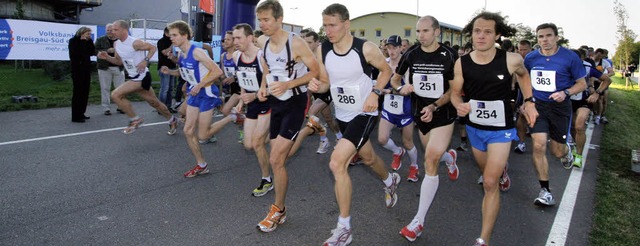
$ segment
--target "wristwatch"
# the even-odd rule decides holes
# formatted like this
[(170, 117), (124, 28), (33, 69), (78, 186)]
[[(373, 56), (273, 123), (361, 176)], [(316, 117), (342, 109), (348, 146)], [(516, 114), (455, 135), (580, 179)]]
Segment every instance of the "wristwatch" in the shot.
[(395, 87), (395, 91), (400, 92), (400, 91), (403, 87), (403, 85), (400, 86), (396, 88)]
[(382, 91), (378, 89), (373, 88), (372, 91), (374, 93), (379, 96), (381, 96), (382, 95)]
[(534, 97), (530, 97), (525, 99), (524, 98), (524, 102), (530, 102), (535, 103), (535, 98)]
[(567, 96), (570, 96), (571, 95), (569, 90), (567, 89), (565, 89), (564, 92)]
[(150, 58), (146, 57), (143, 59), (148, 62), (150, 61)]

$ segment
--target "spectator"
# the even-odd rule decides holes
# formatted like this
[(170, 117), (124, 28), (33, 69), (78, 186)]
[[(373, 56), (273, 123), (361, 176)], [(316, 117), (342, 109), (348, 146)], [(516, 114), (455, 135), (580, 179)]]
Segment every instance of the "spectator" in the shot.
[(91, 77), (91, 62), (90, 57), (96, 55), (95, 47), (91, 38), (92, 32), (90, 28), (83, 26), (77, 30), (75, 36), (70, 39), (68, 44), (69, 56), (71, 63), (71, 73), (73, 84), (72, 107), (72, 122), (84, 123), (83, 122), (91, 117), (86, 116), (85, 114), (88, 101)]

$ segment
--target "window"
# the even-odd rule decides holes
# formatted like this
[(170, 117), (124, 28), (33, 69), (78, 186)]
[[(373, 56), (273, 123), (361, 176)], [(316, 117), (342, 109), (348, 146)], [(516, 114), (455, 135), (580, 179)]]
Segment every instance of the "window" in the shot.
[(365, 36), (365, 31), (366, 30), (362, 29), (360, 31), (359, 29), (360, 36), (363, 37)]
[(381, 28), (377, 28), (375, 31), (375, 36), (378, 38), (382, 37)]
[(411, 35), (412, 30), (411, 27), (405, 27), (404, 32), (404, 36), (406, 37), (410, 37)]

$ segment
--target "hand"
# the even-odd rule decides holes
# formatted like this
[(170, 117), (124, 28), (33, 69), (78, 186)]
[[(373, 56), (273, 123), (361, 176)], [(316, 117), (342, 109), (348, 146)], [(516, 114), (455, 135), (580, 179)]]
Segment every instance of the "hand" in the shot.
[(170, 71), (168, 67), (166, 66), (162, 66), (160, 70), (161, 73), (165, 74), (169, 74)]
[(233, 77), (227, 77), (225, 78), (224, 78), (222, 82), (224, 85), (228, 85), (234, 82), (235, 82), (235, 78)]
[(271, 95), (273, 95), (277, 97), (283, 95), (289, 88), (288, 89), (289, 82), (285, 82), (275, 81), (274, 82), (268, 85)]
[(136, 66), (138, 74), (139, 73), (144, 73), (146, 68), (147, 68), (148, 62), (145, 60), (144, 60), (141, 62)]
[(363, 106), (363, 111), (366, 112), (373, 112), (377, 110), (378, 106), (378, 97), (376, 94), (372, 93), (370, 93), (370, 94), (367, 98)]
[(194, 86), (193, 87), (190, 91), (189, 94), (192, 96), (196, 96), (199, 92), (201, 89), (201, 88), (200, 84), (198, 84)]
[(553, 100), (557, 102), (562, 102), (566, 99), (567, 95), (564, 92), (564, 91), (553, 92), (549, 97), (549, 99)]
[(419, 112), (422, 113), (422, 116), (420, 117), (421, 121), (422, 121), (426, 123), (430, 122), (433, 118), (433, 113), (435, 110), (435, 105), (429, 105), (427, 106), (426, 106)]
[(404, 84), (402, 88), (399, 93), (401, 95), (406, 96), (414, 92), (414, 88), (413, 85), (409, 84)]
[(258, 92), (257, 91), (257, 96), (258, 100), (262, 102), (267, 101), (267, 99), (268, 93), (266, 88), (260, 88)]
[(587, 99), (587, 102), (590, 103), (596, 103), (599, 98), (599, 94), (595, 93), (591, 94)]
[(241, 96), (241, 100), (246, 104), (248, 104), (256, 99), (256, 93), (248, 93), (244, 92), (239, 96)]
[(113, 48), (109, 48), (105, 51), (108, 53), (115, 53), (115, 49)]
[(463, 103), (456, 105), (454, 104), (455, 109), (456, 107), (457, 114), (458, 116), (463, 117), (467, 115), (468, 115), (471, 110), (470, 105), (469, 103)]
[(525, 102), (522, 106), (521, 108), (527, 121), (529, 127), (533, 127), (538, 116), (538, 113), (534, 103), (532, 102)]
[(321, 82), (315, 78), (311, 78), (313, 79), (308, 83), (307, 87), (309, 91), (311, 91), (313, 93), (318, 93), (320, 89)]
[(97, 57), (101, 59), (107, 59), (109, 57), (108, 53), (104, 51), (100, 51), (99, 53), (98, 51)]

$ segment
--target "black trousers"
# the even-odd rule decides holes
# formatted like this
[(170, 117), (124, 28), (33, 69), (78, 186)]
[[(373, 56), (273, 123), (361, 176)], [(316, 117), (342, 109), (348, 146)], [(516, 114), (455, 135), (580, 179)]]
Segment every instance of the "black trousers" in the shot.
[(90, 72), (91, 70), (87, 68), (80, 71), (73, 71), (72, 74), (73, 87), (72, 104), (72, 120), (76, 121), (79, 120), (84, 120), (84, 115), (87, 107), (90, 87)]

